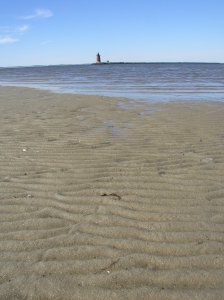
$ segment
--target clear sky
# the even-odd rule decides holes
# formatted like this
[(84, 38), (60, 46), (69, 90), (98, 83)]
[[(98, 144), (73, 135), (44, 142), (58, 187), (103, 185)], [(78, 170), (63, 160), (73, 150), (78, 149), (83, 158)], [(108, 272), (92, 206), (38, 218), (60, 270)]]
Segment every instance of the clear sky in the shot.
[(162, 62), (190, 61), (195, 62), (199, 61), (212, 62), (224, 62), (224, 0), (0, 0), (0, 66), (8, 66), (48, 64), (77, 64), (94, 62), (96, 53), (100, 52), (103, 61)]

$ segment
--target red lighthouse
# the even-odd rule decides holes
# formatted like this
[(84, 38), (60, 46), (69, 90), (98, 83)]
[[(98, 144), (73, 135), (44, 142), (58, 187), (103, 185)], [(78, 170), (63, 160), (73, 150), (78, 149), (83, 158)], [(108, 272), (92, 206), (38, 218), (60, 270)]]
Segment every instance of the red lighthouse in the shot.
[(96, 61), (97, 63), (101, 63), (101, 61), (100, 54), (98, 52), (96, 56)]

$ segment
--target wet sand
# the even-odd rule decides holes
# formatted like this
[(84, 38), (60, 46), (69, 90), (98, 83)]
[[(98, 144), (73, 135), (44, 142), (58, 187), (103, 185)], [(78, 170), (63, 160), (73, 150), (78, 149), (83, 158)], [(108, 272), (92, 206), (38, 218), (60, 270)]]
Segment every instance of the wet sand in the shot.
[(0, 87), (0, 299), (175, 299), (223, 299), (224, 287), (224, 103), (197, 103), (189, 102), (146, 105), (123, 99), (78, 95), (60, 95), (32, 89)]

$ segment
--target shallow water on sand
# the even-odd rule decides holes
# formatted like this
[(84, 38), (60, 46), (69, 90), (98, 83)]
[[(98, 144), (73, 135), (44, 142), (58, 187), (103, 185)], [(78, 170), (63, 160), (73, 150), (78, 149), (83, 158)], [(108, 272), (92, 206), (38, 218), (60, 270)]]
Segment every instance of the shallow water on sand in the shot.
[(125, 97), (137, 100), (143, 100), (149, 102), (158, 102), (183, 100), (216, 101), (224, 101), (224, 64), (182, 63), (152, 63), (144, 64), (145, 63), (130, 64), (72, 65), (9, 68), (0, 68), (0, 85), (26, 86), (50, 90), (61, 93), (90, 94), (109, 96)]

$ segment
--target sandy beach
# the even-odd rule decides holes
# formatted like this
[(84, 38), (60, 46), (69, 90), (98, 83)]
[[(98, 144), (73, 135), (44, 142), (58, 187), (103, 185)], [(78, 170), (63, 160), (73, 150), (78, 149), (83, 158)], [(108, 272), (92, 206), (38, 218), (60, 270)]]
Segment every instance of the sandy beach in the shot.
[(216, 102), (175, 102), (155, 104), (138, 103), (127, 99), (80, 95), (58, 94), (27, 88), (0, 87), (0, 299), (179, 299), (224, 299), (224, 104)]

